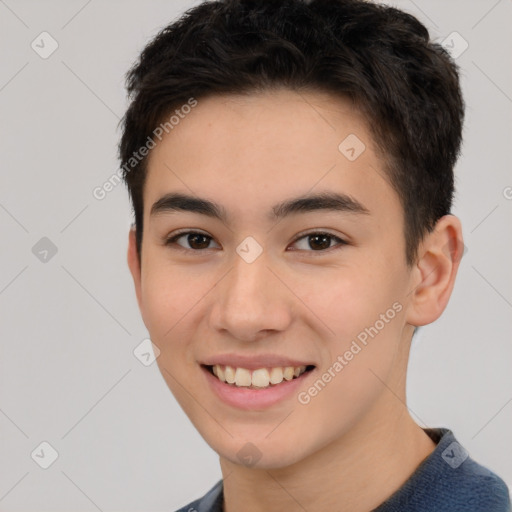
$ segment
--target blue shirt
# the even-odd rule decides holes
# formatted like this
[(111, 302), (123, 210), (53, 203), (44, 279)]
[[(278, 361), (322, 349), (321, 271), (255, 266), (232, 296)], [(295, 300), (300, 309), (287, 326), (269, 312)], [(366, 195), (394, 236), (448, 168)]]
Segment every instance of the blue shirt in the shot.
[[(371, 512), (512, 512), (508, 488), (502, 479), (490, 470), (471, 459), (468, 453), (456, 440), (452, 431), (446, 428), (425, 428), (424, 430), (437, 445), (433, 452), (423, 460), (406, 482), (384, 502)], [(223, 487), (221, 479), (212, 489), (201, 498), (190, 503), (176, 512), (223, 512)]]

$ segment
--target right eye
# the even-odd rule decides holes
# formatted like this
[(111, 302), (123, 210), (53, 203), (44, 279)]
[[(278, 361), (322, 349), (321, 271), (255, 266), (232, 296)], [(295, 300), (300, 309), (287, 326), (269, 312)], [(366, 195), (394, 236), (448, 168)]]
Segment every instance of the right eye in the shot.
[[(178, 247), (172, 247), (180, 250), (197, 252), (207, 250), (210, 242), (213, 238), (203, 233), (195, 231), (182, 231), (172, 235), (166, 239), (165, 244), (167, 246), (180, 246)], [(178, 240), (184, 238), (189, 245), (189, 247), (186, 247), (179, 243), (178, 244)]]

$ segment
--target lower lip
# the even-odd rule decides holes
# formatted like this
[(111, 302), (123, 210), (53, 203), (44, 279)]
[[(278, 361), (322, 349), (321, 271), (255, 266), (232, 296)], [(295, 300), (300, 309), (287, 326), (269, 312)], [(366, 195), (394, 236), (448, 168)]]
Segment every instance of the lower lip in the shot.
[(244, 387), (239, 387), (222, 382), (205, 367), (201, 367), (202, 370), (210, 387), (213, 391), (224, 403), (243, 410), (255, 410), (268, 408), (277, 403), (284, 400), (297, 393), (298, 389), (310, 375), (315, 371), (313, 370), (305, 372), (298, 377), (288, 381), (284, 381), (277, 385), (272, 385), (266, 388), (257, 389)]

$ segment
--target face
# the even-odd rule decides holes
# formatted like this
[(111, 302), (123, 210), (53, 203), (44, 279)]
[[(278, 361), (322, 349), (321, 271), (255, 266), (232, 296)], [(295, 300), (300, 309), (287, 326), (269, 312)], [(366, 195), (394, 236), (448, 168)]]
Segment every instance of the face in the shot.
[[(285, 467), (304, 459), (346, 435), (385, 417), (396, 397), (385, 388), (403, 377), (407, 362), (404, 350), (413, 331), (407, 317), (411, 275), (406, 265), (403, 212), (398, 197), (385, 178), (382, 161), (378, 157), (365, 122), (347, 101), (317, 93), (299, 94), (285, 90), (255, 95), (205, 98), (151, 150), (144, 193), (144, 228), (141, 269), (131, 262), (141, 314), (151, 338), (160, 351), (157, 363), (170, 389), (203, 438), (219, 455), (236, 463), (249, 462), (259, 468)], [(178, 199), (173, 193), (191, 197)]]

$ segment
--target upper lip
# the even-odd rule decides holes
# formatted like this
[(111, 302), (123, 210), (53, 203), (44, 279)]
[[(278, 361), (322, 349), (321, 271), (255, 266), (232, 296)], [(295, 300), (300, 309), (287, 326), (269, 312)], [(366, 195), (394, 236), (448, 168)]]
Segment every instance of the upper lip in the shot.
[(244, 368), (250, 370), (255, 370), (261, 368), (284, 367), (290, 366), (295, 367), (314, 365), (313, 363), (296, 359), (292, 359), (288, 357), (271, 354), (261, 354), (256, 356), (252, 356), (235, 354), (222, 354), (220, 355), (212, 356), (202, 361), (202, 365), (211, 366), (217, 365)]

